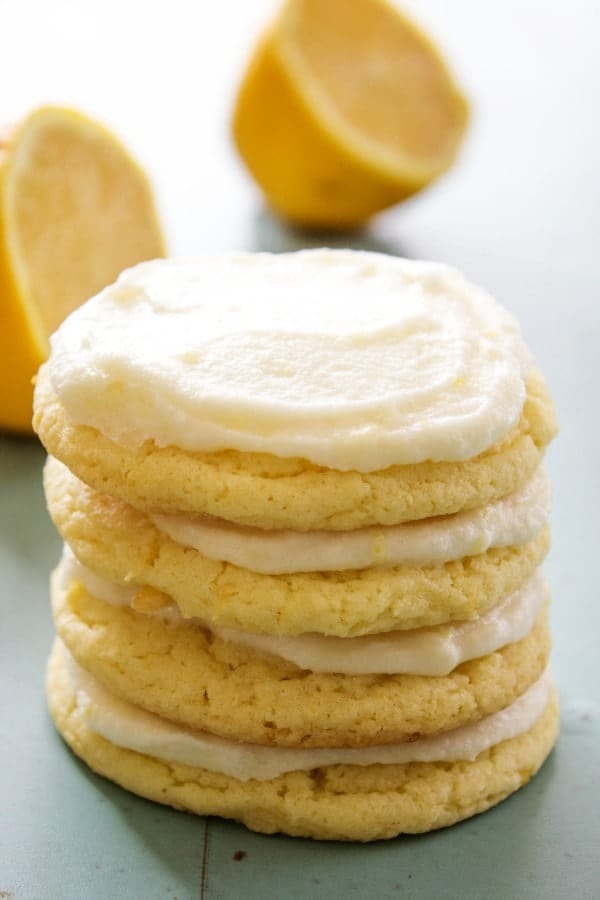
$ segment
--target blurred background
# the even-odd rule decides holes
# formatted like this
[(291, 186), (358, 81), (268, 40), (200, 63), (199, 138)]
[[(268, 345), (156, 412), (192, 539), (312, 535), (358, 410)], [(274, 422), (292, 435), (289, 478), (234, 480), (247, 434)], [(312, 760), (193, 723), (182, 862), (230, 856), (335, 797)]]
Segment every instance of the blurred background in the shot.
[[(588, 263), (589, 236), (600, 233), (600, 200), (597, 171), (600, 97), (598, 11), (596, 0), (532, 0), (482, 4), (472, 0), (418, 0), (401, 6), (436, 39), (473, 106), (468, 136), (455, 168), (428, 190), (374, 224), (374, 234), (410, 255), (443, 259), (467, 268), (473, 277), (485, 279), (491, 262), (524, 259), (534, 267), (565, 269)], [(239, 161), (229, 138), (229, 121), (236, 88), (258, 34), (280, 4), (271, 0), (169, 0), (168, 4), (127, 0), (52, 0), (0, 0), (2, 47), (0, 55), (0, 121), (13, 121), (44, 101), (76, 106), (111, 127), (149, 171), (157, 191), (170, 251), (179, 255), (226, 248), (279, 249), (283, 236), (264, 226), (260, 196)], [(513, 286), (508, 271), (506, 284), (491, 285), (509, 305)]]

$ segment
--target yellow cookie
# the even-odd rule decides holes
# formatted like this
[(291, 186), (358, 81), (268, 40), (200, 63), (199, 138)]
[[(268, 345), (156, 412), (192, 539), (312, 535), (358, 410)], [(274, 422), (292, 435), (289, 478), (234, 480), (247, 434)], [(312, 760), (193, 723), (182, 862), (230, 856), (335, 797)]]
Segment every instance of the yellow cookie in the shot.
[(463, 663), (447, 676), (385, 675), (346, 675), (307, 672), (282, 659), (220, 639), (193, 622), (170, 622), (97, 600), (76, 580), (65, 590), (55, 575), (53, 581), (53, 609), (57, 631), (76, 661), (117, 696), (182, 725), (250, 743), (311, 747), (354, 746), (402, 742), (456, 728), (507, 707), (540, 677), (548, 662), (550, 642), (546, 611), (541, 612), (531, 633), (524, 639), (481, 658)]
[(48, 667), (47, 688), (50, 710), (58, 730), (74, 752), (99, 774), (144, 797), (191, 812), (239, 820), (252, 830), (270, 834), (276, 832), (321, 839), (367, 841), (394, 837), (402, 833), (416, 833), (444, 827), (488, 809), (528, 782), (545, 760), (558, 736), (558, 709), (555, 695), (539, 720), (525, 733), (497, 744), (471, 761), (358, 766), (339, 765), (284, 774), (269, 781), (246, 781), (186, 765), (172, 763), (119, 747), (90, 730), (86, 725), (59, 645), (53, 653)]
[(204, 513), (243, 524), (264, 528), (344, 530), (372, 525), (388, 525), (475, 508), (509, 494), (527, 482), (539, 464), (545, 448), (557, 431), (554, 409), (541, 374), (534, 370), (529, 377), (527, 397), (519, 425), (501, 442), (475, 458), (462, 462), (427, 462), (393, 467), (370, 473), (346, 472), (320, 467), (301, 459), (284, 459), (265, 454), (231, 451), (212, 453), (187, 452), (174, 447), (159, 448), (149, 441), (136, 451), (119, 446), (91, 427), (71, 425), (51, 386), (46, 365), (39, 371), (35, 394), (34, 426), (48, 452), (66, 464), (77, 476), (97, 490), (120, 498), (142, 511)]
[(185, 617), (197, 617), (240, 630), (279, 634), (297, 634), (312, 631), (344, 637), (396, 629), (409, 629), (451, 621), (473, 619), (522, 586), (544, 559), (550, 542), (547, 528), (522, 547), (496, 548), (479, 555), (427, 567), (370, 568), (358, 571), (272, 575), (259, 574), (204, 557), (199, 551), (177, 544), (155, 527), (149, 517), (123, 502), (89, 488), (60, 463), (50, 457), (46, 466), (45, 485), (48, 507), (56, 527), (83, 564), (114, 581), (142, 586), (147, 585), (172, 597)]

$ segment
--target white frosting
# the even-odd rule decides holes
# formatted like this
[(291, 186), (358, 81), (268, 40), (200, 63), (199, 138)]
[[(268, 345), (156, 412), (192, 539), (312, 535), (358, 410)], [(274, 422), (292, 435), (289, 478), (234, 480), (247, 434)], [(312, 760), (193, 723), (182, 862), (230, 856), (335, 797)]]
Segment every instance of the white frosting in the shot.
[(70, 586), (70, 582), (74, 580), (81, 582), (89, 593), (111, 605), (118, 606), (129, 606), (133, 600), (139, 588), (135, 586), (123, 585), (105, 578), (90, 569), (79, 562), (72, 550), (68, 545), (64, 543), (62, 556), (56, 571), (59, 588), (64, 591)]
[(355, 570), (378, 566), (427, 566), (482, 553), (493, 547), (519, 546), (533, 539), (546, 523), (550, 514), (551, 494), (549, 481), (544, 471), (539, 468), (533, 478), (519, 491), (486, 506), (452, 515), (387, 527), (370, 527), (341, 532), (275, 530), (271, 531), (241, 526), (221, 520), (159, 515), (152, 516), (156, 526), (178, 544), (195, 548), (208, 558), (225, 561), (246, 569), (266, 574), (286, 574), (298, 572)]
[[(523, 588), (472, 622), (464, 622), (410, 631), (398, 631), (362, 637), (342, 638), (312, 634), (291, 637), (255, 634), (221, 627), (199, 620), (193, 620), (223, 639), (283, 658), (304, 669), (316, 672), (334, 672), (351, 675), (368, 674), (414, 674), (431, 676), (446, 675), (463, 662), (480, 657), (525, 637), (531, 630), (547, 595), (545, 584), (539, 570)], [(136, 589), (107, 581), (83, 567), (67, 549), (59, 567), (59, 584), (64, 590), (72, 579), (77, 579), (97, 598), (116, 605), (130, 605)], [(155, 614), (171, 621), (182, 621), (176, 606), (168, 606)]]
[(316, 672), (333, 672), (350, 675), (373, 674), (404, 674), (434, 676), (446, 676), (463, 662), (489, 654), (528, 635), (547, 596), (547, 590), (539, 570), (523, 588), (473, 621), (407, 631), (397, 631), (360, 637), (344, 638), (314, 634), (306, 634), (292, 637), (252, 634), (224, 628), (213, 629), (221, 638), (281, 657), (304, 669)]
[(77, 704), (88, 728), (116, 745), (164, 760), (222, 773), (241, 780), (269, 780), (287, 772), (340, 764), (365, 766), (376, 764), (401, 764), (414, 761), (433, 762), (475, 759), (480, 753), (501, 742), (515, 737), (530, 729), (540, 717), (548, 704), (552, 689), (552, 677), (548, 669), (541, 678), (510, 706), (473, 724), (465, 726), (428, 738), (406, 743), (354, 748), (309, 749), (279, 748), (236, 742), (218, 737), (206, 732), (187, 730), (112, 695), (69, 657), (69, 667), (76, 691)]
[(473, 457), (504, 437), (521, 416), (530, 359), (515, 319), (451, 267), (363, 252), (317, 250), (288, 254), (232, 254), (216, 258), (157, 260), (124, 272), (117, 281), (68, 317), (51, 339), (50, 378), (71, 422), (93, 426), (118, 443), (135, 448), (147, 439), (193, 451), (216, 451), (229, 448), (303, 458), (330, 468), (366, 472), (426, 460), (462, 460)]

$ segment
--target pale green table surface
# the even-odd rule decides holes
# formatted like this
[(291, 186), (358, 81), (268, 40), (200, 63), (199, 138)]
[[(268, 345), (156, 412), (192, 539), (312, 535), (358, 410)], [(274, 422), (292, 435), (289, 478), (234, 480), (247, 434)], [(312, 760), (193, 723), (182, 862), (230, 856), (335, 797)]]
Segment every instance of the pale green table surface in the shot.
[[(41, 489), (42, 450), (35, 441), (0, 436), (0, 896), (24, 900), (228, 900), (270, 898), (460, 900), (600, 900), (600, 600), (598, 588), (600, 483), (600, 182), (597, 172), (600, 37), (593, 0), (573, 0), (568, 4), (514, 0), (488, 5), (469, 0), (420, 0), (418, 15), (441, 37), (474, 102), (471, 134), (458, 166), (432, 190), (376, 222), (370, 232), (336, 242), (451, 262), (488, 288), (520, 318), (526, 338), (547, 377), (558, 407), (562, 431), (547, 457), (555, 489), (553, 521), (554, 547), (545, 567), (553, 590), (554, 668), (562, 699), (562, 733), (557, 747), (539, 775), (527, 787), (490, 812), (440, 833), (361, 846), (259, 836), (227, 821), (197, 819), (142, 800), (91, 774), (65, 747), (48, 720), (43, 693), (44, 664), (52, 639), (47, 584), (60, 544), (46, 514)], [(150, 169), (157, 186), (173, 253), (240, 248), (277, 251), (335, 240), (294, 235), (260, 209), (260, 202), (228, 145), (226, 123), (233, 87), (250, 41), (277, 0), (227, 1), (209, 5), (173, 0), (167, 6), (146, 4), (141, 32), (138, 4), (115, 0), (94, 4), (93, 29), (84, 13), (85, 3), (0, 0), (4, 37), (0, 62), (0, 120), (9, 120), (40, 100), (54, 99), (76, 104), (112, 124)]]

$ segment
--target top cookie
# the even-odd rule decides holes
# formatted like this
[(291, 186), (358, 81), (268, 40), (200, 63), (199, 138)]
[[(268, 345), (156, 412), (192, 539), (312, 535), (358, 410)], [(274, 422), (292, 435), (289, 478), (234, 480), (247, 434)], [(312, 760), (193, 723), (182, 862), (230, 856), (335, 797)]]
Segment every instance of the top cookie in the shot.
[(530, 361), (515, 320), (488, 296), (448, 267), (359, 252), (318, 250), (285, 255), (239, 254), (216, 258), (158, 261), (137, 266), (70, 317), (53, 336), (51, 357), (39, 376), (34, 424), (47, 448), (84, 480), (145, 510), (199, 512), (264, 527), (345, 529), (370, 524), (390, 524), (480, 505), (513, 490), (531, 474), (555, 428), (551, 403)]

